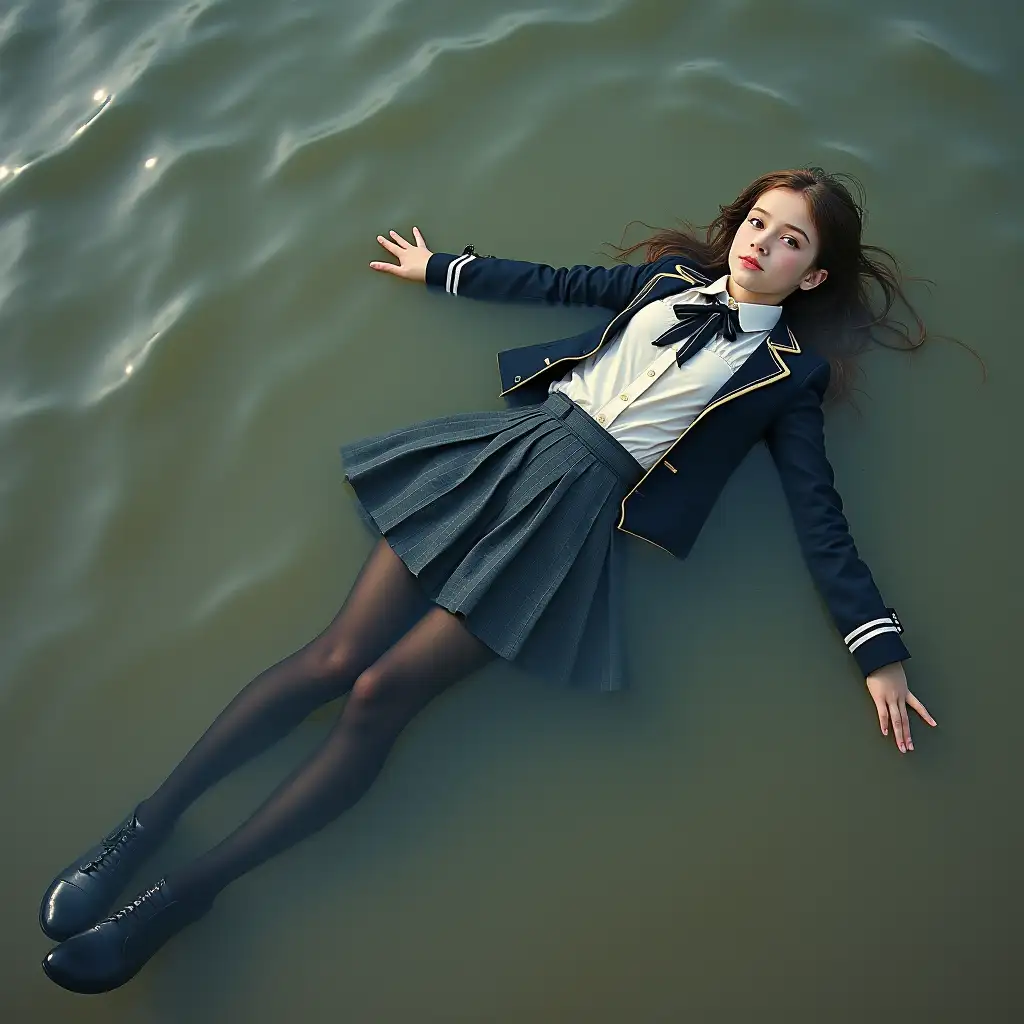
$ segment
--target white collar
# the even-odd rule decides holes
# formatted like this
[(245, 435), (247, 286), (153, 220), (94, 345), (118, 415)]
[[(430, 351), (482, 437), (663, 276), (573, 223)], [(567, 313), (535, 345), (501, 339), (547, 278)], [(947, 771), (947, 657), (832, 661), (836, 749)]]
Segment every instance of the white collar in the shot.
[[(739, 302), (737, 306), (741, 331), (754, 332), (771, 331), (778, 322), (782, 312), (782, 306)], [(730, 275), (724, 275), (710, 285), (694, 288), (697, 292), (711, 297), (724, 293), (728, 299), (727, 283)]]

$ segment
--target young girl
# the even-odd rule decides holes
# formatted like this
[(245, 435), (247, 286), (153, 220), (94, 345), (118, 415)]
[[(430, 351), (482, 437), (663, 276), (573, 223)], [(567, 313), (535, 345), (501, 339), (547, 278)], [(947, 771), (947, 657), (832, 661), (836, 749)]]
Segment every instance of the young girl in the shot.
[[(176, 932), (202, 915), (228, 883), (332, 821), (361, 797), (376, 776), (399, 732), (432, 698), (497, 655), (556, 683), (611, 691), (625, 685), (617, 598), (622, 547), (630, 534), (684, 559), (726, 480), (756, 441), (765, 439), (779, 471), (807, 563), (845, 643), (866, 678), (884, 735), (891, 724), (899, 751), (913, 750), (907, 708), (936, 723), (906, 685), (901, 623), (882, 599), (848, 531), (823, 440), (822, 400), (846, 392), (851, 360), (867, 344), (869, 324), (885, 325), (895, 297), (906, 301), (896, 276), (861, 241), (862, 209), (839, 179), (816, 168), (768, 173), (745, 189), (698, 238), (693, 232), (659, 231), (646, 244), (646, 263), (568, 269), (477, 255), (470, 245), (460, 255), (432, 253), (416, 227), (412, 243), (394, 231), (377, 241), (399, 262), (373, 262), (371, 268), (457, 296), (600, 306), (612, 312), (606, 323), (577, 336), (499, 353), (505, 409), (441, 417), (342, 446), (342, 458), (362, 516), (379, 537), (342, 608), (322, 634), (243, 688), (160, 787), (50, 884), (39, 911), (44, 932), (61, 943), (42, 962), (56, 984), (80, 992), (106, 991), (124, 983)], [(343, 712), (320, 749), (232, 834), (194, 862), (158, 881), (105, 920), (129, 877), (167, 836), (184, 810), (208, 787), (284, 735), (320, 705), (348, 693)], [(871, 319), (868, 289), (873, 284), (884, 293), (884, 313)]]

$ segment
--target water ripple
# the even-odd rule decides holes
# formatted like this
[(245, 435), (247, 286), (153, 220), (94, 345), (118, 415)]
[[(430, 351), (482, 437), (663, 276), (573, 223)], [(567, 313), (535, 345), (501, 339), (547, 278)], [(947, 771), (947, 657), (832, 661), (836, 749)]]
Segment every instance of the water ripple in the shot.
[(26, 9), (24, 5), (16, 5), (9, 8), (5, 11), (0, 11), (0, 51), (17, 30), (18, 22), (21, 16), (22, 12)]
[(182, 316), (194, 300), (194, 295), (197, 289), (193, 287), (174, 297), (155, 314), (148, 326), (147, 336), (140, 342), (137, 336), (125, 338), (119, 342), (109, 345), (103, 353), (101, 366), (97, 369), (95, 381), (86, 388), (81, 400), (83, 406), (95, 405), (126, 385), (138, 375), (159, 340)]
[[(736, 63), (718, 59), (706, 58), (694, 58), (679, 62), (665, 69), (665, 74), (671, 83), (685, 83), (689, 80), (704, 80), (726, 84), (734, 90), (765, 98), (780, 106), (795, 109), (801, 105), (801, 101), (794, 95), (787, 95), (782, 89), (743, 75)], [(742, 103), (742, 99), (731, 102)]]
[[(290, 128), (279, 133), (266, 174), (268, 178), (287, 174), (293, 162), (301, 161), (305, 154), (322, 143), (329, 142), (372, 119), (375, 115), (392, 104), (411, 86), (427, 76), (437, 63), (452, 54), (483, 49), (490, 51), (532, 26), (562, 24), (596, 24), (622, 8), (627, 0), (610, 0), (584, 15), (542, 8), (498, 15), (478, 30), (429, 38), (420, 43), (405, 60), (373, 79), (358, 98), (343, 111), (326, 121), (300, 129)], [(372, 15), (370, 34), (382, 32), (387, 12)]]
[[(0, 161), (11, 174), (0, 174), (0, 186), (31, 167), (66, 151), (113, 103), (115, 94), (127, 93), (163, 56), (187, 43), (191, 46), (206, 35), (196, 27), (202, 15), (213, 8), (217, 0), (192, 0), (184, 5), (149, 4), (148, 13), (156, 15), (156, 20), (111, 57), (105, 53), (110, 43), (102, 30), (86, 25), (91, 9), (88, 4), (65, 4), (57, 11), (62, 33), (52, 38), (37, 26), (20, 26), (13, 14), (0, 24), (0, 61), (5, 49), (24, 49), (32, 42), (46, 40), (55, 52), (47, 54), (47, 62), (58, 66), (46, 104), (40, 104), (33, 90), (23, 91), (28, 111), (23, 131), (6, 131), (8, 153), (0, 153)], [(91, 88), (93, 110), (86, 112), (80, 89), (81, 79), (103, 77), (108, 81)], [(6, 104), (2, 112), (9, 118), (15, 108)], [(27, 65), (34, 74), (42, 60)]]
[(301, 534), (295, 533), (280, 536), (275, 543), (266, 546), (257, 554), (249, 553), (244, 563), (222, 571), (217, 579), (205, 589), (195, 602), (188, 615), (188, 624), (193, 627), (201, 626), (212, 620), (234, 599), (259, 585), (286, 574), (293, 565), (302, 546)]
[(29, 238), (34, 215), (33, 211), (28, 211), (0, 222), (0, 314), (15, 288), (17, 281), (16, 274), (29, 244)]
[(987, 57), (968, 52), (963, 45), (954, 42), (934, 24), (919, 20), (892, 18), (885, 23), (884, 37), (905, 56), (917, 51), (931, 52), (941, 57), (946, 70), (957, 69), (990, 79), (998, 73), (999, 67), (993, 56)]

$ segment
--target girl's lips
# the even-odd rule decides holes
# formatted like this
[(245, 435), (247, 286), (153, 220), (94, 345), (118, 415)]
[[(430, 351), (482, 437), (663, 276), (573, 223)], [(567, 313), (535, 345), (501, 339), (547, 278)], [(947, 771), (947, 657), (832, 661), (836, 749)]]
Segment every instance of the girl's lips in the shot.
[(740, 259), (748, 268), (755, 270), (762, 270), (759, 264), (752, 258), (741, 255)]

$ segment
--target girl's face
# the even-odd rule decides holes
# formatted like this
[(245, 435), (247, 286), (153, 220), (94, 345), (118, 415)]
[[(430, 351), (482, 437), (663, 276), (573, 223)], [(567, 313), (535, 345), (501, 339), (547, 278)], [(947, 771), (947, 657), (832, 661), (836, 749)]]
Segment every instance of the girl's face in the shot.
[(818, 253), (818, 235), (811, 219), (806, 201), (802, 193), (786, 188), (775, 188), (764, 193), (757, 199), (733, 238), (728, 259), (731, 282), (730, 292), (739, 301), (776, 305), (797, 289), (809, 290), (821, 284), (827, 276), (827, 270), (813, 269)]

